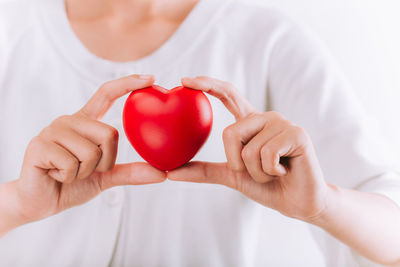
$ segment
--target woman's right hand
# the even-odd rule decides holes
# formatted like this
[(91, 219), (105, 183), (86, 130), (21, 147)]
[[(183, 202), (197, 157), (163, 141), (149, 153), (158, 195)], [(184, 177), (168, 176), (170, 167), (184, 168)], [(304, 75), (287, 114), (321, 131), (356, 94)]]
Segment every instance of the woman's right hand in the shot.
[(149, 75), (133, 75), (105, 83), (81, 110), (72, 115), (61, 116), (55, 120), (30, 142), (26, 150), (20, 178), (8, 184), (8, 194), (14, 194), (13, 201), (8, 201), (9, 208), (20, 215), (20, 220), (26, 223), (46, 218), (71, 207), (85, 203), (103, 191), (111, 187), (121, 185), (136, 185), (163, 182), (166, 178), (165, 173), (156, 169), (145, 163), (115, 164), (118, 144), (118, 131), (112, 127), (99, 121), (116, 99), (134, 90), (150, 86), (154, 83), (154, 78)]

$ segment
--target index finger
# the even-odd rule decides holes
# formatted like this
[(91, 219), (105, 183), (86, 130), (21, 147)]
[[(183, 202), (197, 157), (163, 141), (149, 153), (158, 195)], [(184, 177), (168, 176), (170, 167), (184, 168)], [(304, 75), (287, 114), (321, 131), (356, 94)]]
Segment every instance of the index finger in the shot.
[(227, 82), (204, 76), (200, 76), (195, 78), (182, 78), (182, 85), (189, 88), (203, 91), (219, 99), (225, 106), (235, 117), (236, 121), (244, 117), (245, 117), (251, 113), (255, 113), (256, 109), (243, 97), (233, 85)]
[(281, 121), (285, 119), (277, 112), (268, 112), (263, 114), (257, 114), (251, 115), (229, 126), (224, 130), (223, 135), (224, 146), (228, 162), (231, 169), (235, 171), (242, 171), (246, 169), (242, 155), (243, 149), (245, 145), (246, 145), (265, 128), (269, 128), (270, 134), (274, 134), (276, 131), (272, 130), (277, 121)]
[(137, 74), (128, 76), (115, 80), (104, 83), (79, 112), (91, 119), (101, 119), (111, 106), (115, 100), (132, 91), (139, 89), (145, 88), (151, 86), (154, 82), (154, 75), (135, 75)]

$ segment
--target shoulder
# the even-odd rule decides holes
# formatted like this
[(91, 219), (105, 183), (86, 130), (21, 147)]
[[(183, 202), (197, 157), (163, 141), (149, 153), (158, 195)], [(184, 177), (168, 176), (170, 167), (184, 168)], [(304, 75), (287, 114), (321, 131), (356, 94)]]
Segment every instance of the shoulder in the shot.
[(262, 53), (268, 57), (280, 51), (291, 50), (301, 51), (304, 54), (309, 54), (316, 50), (320, 52), (327, 53), (326, 46), (317, 35), (314, 31), (304, 24), (294, 19), (279, 8), (274, 5), (271, 1), (263, 0), (230, 0), (230, 2), (226, 7), (223, 15), (219, 22), (223, 26), (229, 37), (235, 43), (242, 44), (244, 49), (251, 47), (253, 52), (258, 54)]
[[(255, 0), (231, 0), (226, 6), (219, 19), (217, 27), (222, 27), (221, 32), (234, 43), (243, 46), (244, 49), (251, 47), (254, 52), (271, 52), (275, 47), (286, 43), (294, 45), (296, 42), (312, 44), (313, 46), (319, 42), (319, 38), (305, 25), (295, 20), (283, 11), (267, 1)], [(262, 51), (254, 51), (258, 49), (264, 50)]]
[(12, 41), (20, 35), (29, 30), (32, 26), (32, 20), (34, 16), (34, 11), (36, 0), (28, 1), (30, 0), (4, 0), (0, 2), (0, 33), (2, 37), (7, 39), (7, 43), (8, 42)]
[(248, 32), (259, 30), (271, 30), (276, 28), (285, 26), (287, 27), (296, 25), (296, 23), (287, 15), (281, 10), (268, 2), (270, 1), (250, 0), (231, 0), (225, 9), (224, 19), (231, 24), (233, 22), (235, 26), (239, 26), (241, 28), (246, 28)]

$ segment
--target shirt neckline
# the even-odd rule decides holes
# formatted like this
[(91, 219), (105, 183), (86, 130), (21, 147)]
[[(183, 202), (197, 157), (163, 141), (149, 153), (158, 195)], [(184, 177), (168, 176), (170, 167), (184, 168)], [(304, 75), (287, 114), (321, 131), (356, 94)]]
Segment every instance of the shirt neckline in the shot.
[(97, 56), (87, 49), (77, 36), (71, 27), (66, 14), (66, 9), (64, 0), (42, 0), (38, 6), (44, 27), (58, 50), (67, 61), (79, 72), (94, 82), (99, 83), (134, 73), (161, 73), (169, 69), (181, 59), (200, 38), (203, 33), (210, 27), (226, 5), (230, 0), (200, 0), (173, 34), (162, 46), (148, 55), (138, 60), (125, 62), (118, 62), (104, 59)]

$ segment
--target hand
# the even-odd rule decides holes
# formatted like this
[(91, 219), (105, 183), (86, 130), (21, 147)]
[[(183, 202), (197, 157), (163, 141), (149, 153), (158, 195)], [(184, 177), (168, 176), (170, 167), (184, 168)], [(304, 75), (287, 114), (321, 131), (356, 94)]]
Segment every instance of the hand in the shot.
[(152, 85), (154, 81), (153, 76), (143, 76), (133, 75), (105, 83), (94, 95), (84, 107), (75, 114), (59, 117), (47, 127), (41, 131), (39, 135), (32, 140), (26, 150), (24, 161), (19, 179), (13, 182), (14, 188), (18, 197), (15, 204), (25, 223), (45, 218), (76, 205), (83, 204), (110, 187), (121, 185), (135, 185), (161, 182), (165, 180), (165, 173), (158, 170), (145, 163), (135, 163), (115, 165), (118, 143), (118, 131), (110, 126), (98, 121), (107, 111), (115, 100), (131, 91)]
[(225, 185), (241, 192), (248, 197), (287, 216), (309, 221), (320, 215), (325, 207), (328, 186), (325, 182), (310, 139), (304, 130), (285, 119), (282, 115), (275, 112), (260, 113), (245, 100), (231, 84), (206, 77), (199, 77), (194, 79), (186, 78), (182, 79), (182, 84), (187, 87), (204, 91), (220, 99), (227, 108), (236, 118), (236, 122), (225, 129), (223, 133), (223, 140), (228, 163), (192, 162), (168, 173), (167, 178), (173, 180), (206, 183), (213, 183)]

